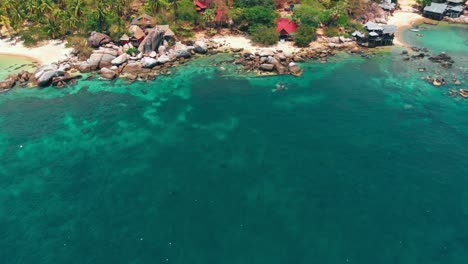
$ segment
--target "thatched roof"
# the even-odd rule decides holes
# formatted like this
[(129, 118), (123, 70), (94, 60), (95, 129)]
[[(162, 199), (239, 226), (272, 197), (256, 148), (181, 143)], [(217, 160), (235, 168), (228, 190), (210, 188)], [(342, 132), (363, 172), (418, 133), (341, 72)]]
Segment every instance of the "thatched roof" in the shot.
[(161, 30), (165, 31), (164, 37), (174, 37), (175, 35), (175, 33), (170, 29), (169, 25), (156, 25), (155, 29), (157, 30)]
[(135, 37), (136, 39), (140, 39), (146, 36), (146, 34), (144, 32), (139, 26), (135, 25), (131, 25), (129, 28), (130, 34), (131, 32), (132, 37)]
[(130, 37), (126, 34), (122, 35), (122, 37), (120, 39), (120, 41), (129, 41), (130, 39)]

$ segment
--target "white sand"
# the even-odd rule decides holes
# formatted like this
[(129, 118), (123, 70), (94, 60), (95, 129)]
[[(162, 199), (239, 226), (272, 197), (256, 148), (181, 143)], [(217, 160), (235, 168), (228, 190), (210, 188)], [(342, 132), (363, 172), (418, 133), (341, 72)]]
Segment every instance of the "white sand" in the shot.
[(30, 48), (24, 46), (22, 42), (18, 42), (13, 46), (13, 42), (9, 42), (4, 40), (0, 40), (0, 54), (22, 56), (29, 57), (36, 61), (40, 64), (48, 64), (62, 60), (68, 57), (68, 56), (72, 50), (71, 48), (66, 48), (64, 43), (60, 41), (54, 40), (46, 41), (42, 43), (36, 47)]
[(282, 50), (283, 52), (287, 52), (292, 53), (300, 48), (294, 47), (293, 42), (289, 41), (283, 42), (279, 42), (274, 45), (266, 47), (258, 46), (251, 42), (251, 40), (245, 37), (241, 36), (223, 35), (225, 36), (216, 36), (212, 38), (213, 41), (226, 47), (237, 48), (243, 48), (251, 52), (257, 52), (261, 50), (269, 49), (274, 50)]
[(400, 35), (401, 31), (405, 30), (405, 29), (413, 26), (424, 19), (418, 12), (419, 11), (411, 7), (416, 4), (414, 0), (400, 0), (399, 2), (401, 10), (396, 10), (389, 18), (387, 24), (394, 25), (398, 28), (398, 32), (394, 41), (394, 44), (402, 46), (406, 46), (401, 40)]

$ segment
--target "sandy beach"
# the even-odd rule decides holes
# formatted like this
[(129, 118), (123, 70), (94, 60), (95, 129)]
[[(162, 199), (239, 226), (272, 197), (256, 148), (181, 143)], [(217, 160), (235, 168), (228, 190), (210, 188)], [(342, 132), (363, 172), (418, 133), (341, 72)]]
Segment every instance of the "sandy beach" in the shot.
[(396, 10), (389, 18), (387, 23), (390, 25), (394, 25), (399, 29), (394, 40), (394, 45), (407, 46), (402, 41), (400, 37), (400, 33), (404, 30), (411, 27), (425, 19), (420, 14), (416, 12), (419, 12), (411, 6), (416, 4), (414, 0), (400, 0), (399, 2), (400, 6), (400, 10)]
[(0, 54), (20, 56), (32, 58), (36, 62), (41, 65), (53, 63), (67, 58), (72, 50), (71, 48), (66, 48), (64, 42), (57, 40), (52, 40), (43, 42), (39, 45), (35, 47), (29, 48), (24, 46), (22, 41), (15, 44), (9, 41), (0, 39)]

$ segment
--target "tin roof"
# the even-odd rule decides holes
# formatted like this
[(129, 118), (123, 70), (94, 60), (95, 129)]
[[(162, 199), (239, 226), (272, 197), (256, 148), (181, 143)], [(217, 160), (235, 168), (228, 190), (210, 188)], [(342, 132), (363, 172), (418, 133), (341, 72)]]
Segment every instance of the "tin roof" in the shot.
[(379, 31), (383, 30), (383, 28), (377, 24), (373, 22), (370, 21), (368, 22), (363, 26), (369, 31)]
[(429, 12), (439, 14), (443, 14), (447, 8), (447, 4), (435, 3), (431, 3), (431, 5), (425, 7), (424, 10), (425, 12)]

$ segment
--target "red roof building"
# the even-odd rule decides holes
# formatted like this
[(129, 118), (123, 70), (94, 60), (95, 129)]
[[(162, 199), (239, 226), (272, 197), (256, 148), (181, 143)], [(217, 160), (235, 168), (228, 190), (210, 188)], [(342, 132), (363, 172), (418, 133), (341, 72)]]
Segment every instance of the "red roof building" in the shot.
[(295, 33), (298, 25), (287, 18), (279, 18), (278, 20), (277, 18), (277, 22), (276, 29), (277, 27), (277, 32), (279, 32), (281, 36), (290, 36), (290, 35)]
[(206, 2), (202, 1), (195, 1), (196, 10), (199, 12), (203, 12), (207, 7), (208, 6)]

